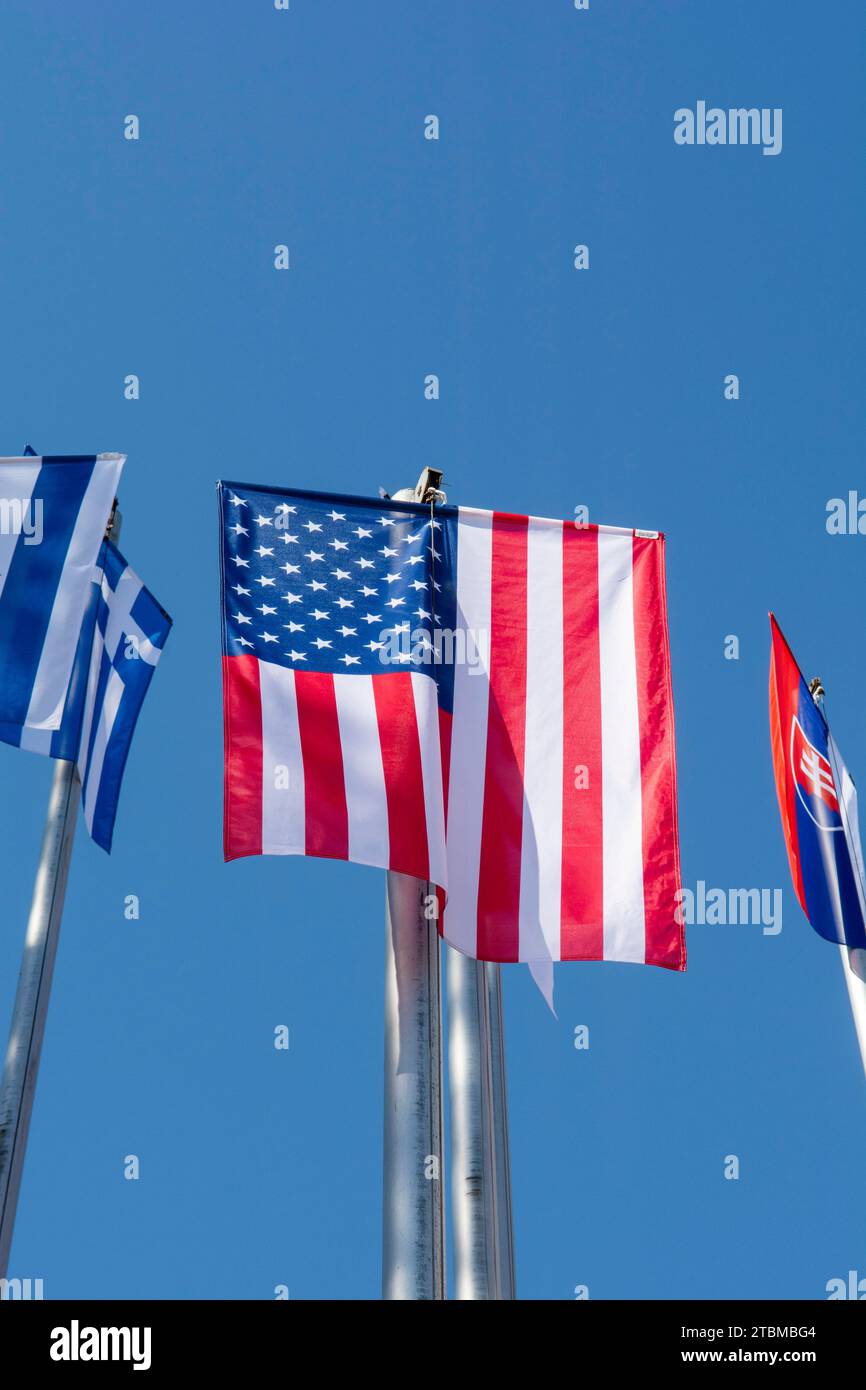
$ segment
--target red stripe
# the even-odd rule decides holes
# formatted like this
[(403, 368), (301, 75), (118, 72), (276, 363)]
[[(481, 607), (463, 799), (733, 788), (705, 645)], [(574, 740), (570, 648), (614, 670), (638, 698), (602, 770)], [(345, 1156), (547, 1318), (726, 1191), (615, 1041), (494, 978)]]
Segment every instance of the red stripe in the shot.
[(490, 666), (490, 685), (478, 897), (477, 958), (498, 961), (516, 961), (519, 957), (519, 905), (522, 838), (526, 694), (526, 650), (528, 518), (494, 513), (492, 524)]
[(305, 813), (305, 855), (341, 859), (348, 859), (348, 815), (345, 792), (342, 751), (333, 678), (332, 674), (313, 672), (295, 672), (295, 680), (301, 748), (304, 771)]
[(640, 737), (646, 962), (684, 971), (686, 961), (684, 925), (678, 921), (681, 883), (678, 836), (674, 720), (666, 605), (663, 538), (633, 537), (633, 599), (639, 731)]
[(453, 715), (439, 706), (438, 714), (443, 790), (443, 800), (445, 818), (447, 827), (448, 800), (450, 776), (450, 765)]
[(796, 806), (796, 789), (793, 777), (790, 773), (787, 749), (792, 721), (799, 708), (799, 668), (773, 616), (771, 615), (772, 640), (769, 685), (771, 744), (776, 787), (787, 853), (795, 891), (804, 913), (808, 916), (799, 853)]
[(395, 672), (371, 677), (379, 731), (389, 825), (390, 869), (424, 879), (429, 877), (429, 856), (420, 743), (414, 697), (410, 672)]
[(225, 656), (223, 660), (224, 767), (224, 857), (226, 861), (262, 853), (262, 718), (258, 660), (254, 655)]
[(598, 529), (579, 527), (571, 522), (563, 524), (563, 789), (562, 832), (561, 951), (562, 960), (595, 960), (603, 958), (603, 882), (602, 761), (598, 574)]
[[(453, 718), (452, 714), (439, 706), (439, 729), (442, 770), (444, 815), (447, 830), (448, 801), (450, 778), (450, 765)], [(437, 922), (439, 934), (443, 935), (443, 922), (447, 896), (443, 888), (437, 886), (436, 891), (438, 907), (438, 915)]]

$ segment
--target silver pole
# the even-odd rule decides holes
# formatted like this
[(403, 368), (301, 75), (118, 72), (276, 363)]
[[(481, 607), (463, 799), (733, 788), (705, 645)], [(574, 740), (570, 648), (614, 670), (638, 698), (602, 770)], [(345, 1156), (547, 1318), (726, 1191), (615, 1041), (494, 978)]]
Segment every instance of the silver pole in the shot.
[(0, 1094), (0, 1278), (6, 1277), (44, 1032), (80, 793), (80, 784), (74, 763), (60, 760), (55, 767), (14, 1006)]
[(476, 961), (449, 947), (447, 959), (448, 1047), (451, 1150), (450, 1154), (455, 1293), (456, 1299), (479, 1301), (508, 1300), (516, 1298), (515, 1283), (501, 975), (499, 964)]
[[(0, 1093), (0, 1278), (6, 1278), (47, 1015), (81, 789), (74, 762), (56, 760), (12, 1016)], [(106, 531), (116, 540), (120, 531), (121, 517), (116, 505)]]
[(449, 947), (447, 953), (447, 996), (451, 1188), (454, 1274), (454, 1297), (459, 1300), (494, 1300), (499, 1298), (495, 1180), (491, 1102), (492, 1083), (486, 966)]
[[(383, 1298), (387, 1300), (441, 1300), (445, 1298), (445, 1232), (442, 1189), (443, 1155), (440, 949), (436, 918), (427, 908), (435, 899), (435, 889), (430, 883), (390, 871), (387, 876), (385, 955), (384, 1140), (383, 1149)], [(417, 487), (393, 494), (398, 500), (424, 500), (428, 486), (437, 486), (442, 477), (425, 470)]]
[(429, 883), (391, 871), (387, 875), (385, 974), (385, 1050), (383, 1192), (383, 1297), (387, 1300), (442, 1300), (445, 1296), (444, 1219), (442, 1192), (442, 1127), (440, 954), (436, 922), (425, 917), (425, 903), (435, 891)]
[(501, 966), (488, 961), (485, 966), (487, 991), (490, 1050), (492, 1145), (495, 1177), (495, 1201), (498, 1297), (504, 1300), (516, 1299), (516, 1290), (509, 1140)]
[[(866, 950), (858, 948), (851, 950), (843, 944), (839, 947), (863, 1066), (866, 1073)], [(852, 967), (852, 962), (857, 964), (857, 972)]]

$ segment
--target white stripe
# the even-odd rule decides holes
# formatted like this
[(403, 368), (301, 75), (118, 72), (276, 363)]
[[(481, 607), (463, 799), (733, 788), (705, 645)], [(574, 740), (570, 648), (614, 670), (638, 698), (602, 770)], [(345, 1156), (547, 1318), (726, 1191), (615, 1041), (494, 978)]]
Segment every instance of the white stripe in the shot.
[(59, 728), (82, 621), (89, 594), (89, 587), (125, 457), (121, 455), (101, 455), (97, 459), (77, 516), (57, 590), (35, 678), (25, 723), (32, 727), (55, 730)]
[[(30, 501), (42, 464), (41, 459), (27, 457), (19, 460), (0, 460), (0, 495), (8, 503), (20, 502), (22, 518), (25, 514), (26, 504)], [(0, 597), (3, 591), (15, 549), (21, 533), (14, 528), (15, 515), (11, 514), (5, 529), (0, 529)], [(18, 509), (13, 507), (11, 513)]]
[(259, 661), (262, 720), (262, 852), (270, 854), (303, 854), (305, 850), (305, 815), (304, 772), (301, 748), (294, 672), (270, 662)]
[(51, 730), (31, 729), (27, 725), (21, 727), (21, 735), (19, 744), (20, 748), (46, 755), (50, 754), (52, 735)]
[(458, 513), (456, 628), (478, 639), (478, 661), (472, 666), (465, 662), (454, 666), (454, 703), (451, 746), (447, 834), (448, 840), (448, 898), (443, 923), (445, 938), (463, 952), (474, 956), (477, 946), (477, 903), (481, 844), (488, 719), (492, 541), (492, 512), (472, 512), (466, 517), (461, 507)]
[(154, 667), (158, 664), (163, 650), (153, 643), (133, 617), (131, 611), (143, 587), (143, 583), (128, 565), (119, 578), (117, 588), (112, 590), (104, 571), (98, 568), (94, 571), (94, 582), (98, 583), (110, 617), (110, 626), (106, 631), (106, 639), (112, 651), (112, 658), (120, 637), (135, 637), (138, 657)]
[(113, 661), (122, 636), (128, 632), (132, 624), (131, 610), (143, 587), (142, 582), (128, 566), (120, 575), (116, 587), (113, 592), (103, 576), (102, 594), (108, 610), (104, 641), (109, 658)]
[[(527, 543), (526, 694), (523, 817), (519, 917), (519, 960), (560, 960), (561, 879), (562, 875), (563, 709), (563, 547), (562, 522), (554, 528), (529, 520)], [(570, 654), (575, 661), (581, 660), (580, 652)]]
[(341, 746), (348, 825), (348, 857), (350, 861), (387, 869), (390, 851), (388, 812), (380, 741), (373, 689), (373, 676), (335, 673), (333, 678)]
[(413, 670), (411, 677), (420, 747), (429, 857), (429, 878), (432, 883), (447, 889), (447, 862), (446, 858), (443, 786), (437, 690), (435, 681), (425, 673)]
[(88, 831), (92, 832), (93, 819), (98, 798), (104, 760), (116, 717), (125, 688), (122, 679), (112, 667), (106, 684), (103, 701), (100, 709), (83, 808)]
[(77, 759), (77, 765), (80, 779), (83, 786), (87, 770), (89, 743), (97, 693), (98, 681), (104, 648), (101, 633), (97, 622), (94, 626), (93, 641), (88, 672), (81, 734)]
[[(593, 528), (600, 534), (631, 537), (635, 535), (646, 536), (656, 538), (660, 533), (656, 531), (644, 531), (631, 528), (604, 525), (592, 523)], [(461, 520), (468, 521), (492, 516), (491, 512), (474, 508), (461, 506), (458, 510)], [(530, 516), (527, 521), (535, 524), (539, 528), (561, 528), (563, 523), (559, 520), (553, 518)]]
[(633, 542), (631, 536), (598, 535), (600, 683), (602, 755), (603, 926), (604, 958), (636, 962), (645, 961), (640, 747), (633, 603)]

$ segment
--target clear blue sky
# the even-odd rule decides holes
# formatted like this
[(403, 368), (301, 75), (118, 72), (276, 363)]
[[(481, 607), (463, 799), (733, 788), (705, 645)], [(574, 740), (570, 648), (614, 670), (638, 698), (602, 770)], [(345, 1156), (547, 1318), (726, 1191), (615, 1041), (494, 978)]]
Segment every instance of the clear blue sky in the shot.
[[(445, 467), (450, 501), (560, 517), (587, 503), (593, 520), (666, 531), (685, 884), (784, 889), (783, 931), (766, 937), (758, 926), (691, 927), (687, 975), (617, 964), (560, 967), (555, 1023), (523, 968), (505, 969), (519, 1293), (566, 1300), (582, 1282), (594, 1297), (822, 1297), (827, 1279), (866, 1267), (866, 1223), (856, 1179), (866, 1153), (866, 1095), (837, 952), (807, 927), (791, 890), (772, 782), (767, 723), (768, 608), (774, 608), (807, 673), (824, 676), (835, 733), (853, 773), (866, 783), (866, 640), (861, 623), (866, 538), (826, 535), (826, 500), (865, 485), (863, 264), (866, 12), (843, 0), (595, 1), (582, 13), (569, 0), (375, 1), (187, 0), (67, 5), (5, 0), (0, 26), (2, 454), (125, 450), (123, 551), (176, 621), (133, 745), (111, 859), (78, 832), (10, 1274), (44, 1278), (46, 1296), (270, 1297), (279, 1282), (296, 1298), (378, 1297), (380, 1274), (383, 884), (379, 872), (314, 860), (221, 861), (222, 750), (215, 478), (359, 492), (413, 483), (424, 464)], [(2, 746), (0, 1015), (9, 1016), (51, 770), (48, 761)], [(675, 145), (673, 111), (697, 103), (784, 108), (783, 152)], [(274, 244), (290, 245), (291, 271), (273, 270)], [(440, 374), (441, 400), (424, 401), (423, 378)], [(291, 1051), (274, 1052), (273, 1028), (290, 1026)], [(590, 270), (571, 268), (576, 243), (590, 245)], [(141, 400), (123, 400), (126, 374), (140, 374)], [(141, 1181), (124, 1181), (123, 1158), (140, 1156)], [(741, 400), (724, 400), (725, 374), (740, 375)], [(140, 116), (141, 140), (123, 140), (125, 115)], [(124, 897), (140, 895), (141, 921), (124, 920)], [(439, 143), (422, 139), (427, 114), (441, 118)], [(740, 1181), (723, 1180), (726, 1154), (740, 1156)], [(590, 1025), (590, 1051), (574, 1050), (573, 1029)], [(723, 660), (725, 635), (739, 636), (740, 660)]]

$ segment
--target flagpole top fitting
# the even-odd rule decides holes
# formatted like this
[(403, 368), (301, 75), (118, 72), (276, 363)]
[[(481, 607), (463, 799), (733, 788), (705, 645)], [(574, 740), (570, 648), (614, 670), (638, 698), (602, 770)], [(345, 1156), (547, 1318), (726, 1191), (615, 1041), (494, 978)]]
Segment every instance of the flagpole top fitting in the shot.
[(816, 704), (820, 706), (825, 696), (825, 690), (820, 678), (816, 676), (809, 683), (808, 687), (813, 699)]
[(447, 497), (441, 486), (444, 471), (433, 468), (425, 468), (420, 475), (415, 490), (415, 500), (424, 503), (446, 502)]

